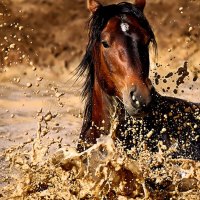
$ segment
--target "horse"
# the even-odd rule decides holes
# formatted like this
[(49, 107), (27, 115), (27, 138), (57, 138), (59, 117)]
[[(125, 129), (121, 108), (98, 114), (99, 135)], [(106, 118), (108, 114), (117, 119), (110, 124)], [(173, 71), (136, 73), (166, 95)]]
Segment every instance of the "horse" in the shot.
[[(77, 151), (81, 152), (87, 149), (97, 142), (101, 135), (108, 135), (110, 132), (113, 116), (117, 119), (117, 124), (114, 136), (115, 140), (120, 142), (124, 149), (128, 151), (134, 147), (139, 147), (141, 143), (145, 144), (146, 148), (153, 152), (159, 151), (159, 145), (167, 149), (176, 145), (176, 151), (171, 153), (171, 156), (177, 158), (182, 157), (200, 160), (200, 104), (190, 102), (172, 97), (162, 96), (156, 91), (149, 78), (150, 65), (149, 52), (150, 44), (152, 44), (156, 52), (157, 46), (155, 36), (151, 27), (143, 12), (146, 2), (145, 0), (137, 0), (133, 3), (124, 2), (104, 6), (96, 0), (88, 0), (87, 5), (91, 15), (89, 22), (89, 39), (83, 59), (77, 69), (78, 77), (86, 74), (82, 95), (85, 100), (85, 105), (83, 123), (77, 147)], [(140, 148), (136, 152), (140, 154)]]

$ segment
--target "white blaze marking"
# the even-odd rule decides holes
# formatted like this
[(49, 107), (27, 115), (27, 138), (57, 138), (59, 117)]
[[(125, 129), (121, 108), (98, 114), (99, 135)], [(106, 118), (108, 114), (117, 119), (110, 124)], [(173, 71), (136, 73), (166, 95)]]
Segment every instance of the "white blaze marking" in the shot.
[(121, 23), (121, 25), (120, 25), (123, 32), (127, 32), (129, 29), (129, 25), (126, 23)]

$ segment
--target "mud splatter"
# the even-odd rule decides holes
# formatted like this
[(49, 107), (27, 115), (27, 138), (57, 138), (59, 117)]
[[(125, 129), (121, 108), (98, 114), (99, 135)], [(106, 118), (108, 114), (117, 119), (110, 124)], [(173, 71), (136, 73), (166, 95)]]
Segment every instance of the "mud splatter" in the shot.
[(188, 68), (188, 64), (189, 63), (185, 62), (183, 67), (180, 67), (177, 71), (177, 73), (179, 76), (178, 80), (176, 82), (177, 87), (178, 87), (182, 84), (184, 83), (184, 79), (189, 76)]
[[(28, 1), (8, 0), (0, 2), (0, 45), (1, 97), (1, 113), (4, 117), (1, 121), (1, 139), (7, 137), (6, 143), (7, 147), (11, 141), (15, 144), (16, 137), (28, 137), (27, 141), (21, 144), (5, 150), (1, 155), (1, 171), (5, 172), (0, 178), (0, 199), (28, 199), (75, 199), (117, 199), (121, 200), (130, 199), (199, 199), (200, 183), (200, 164), (191, 160), (176, 159), (170, 159), (162, 144), (160, 144), (160, 151), (156, 154), (152, 154), (144, 148), (139, 157), (134, 160), (134, 149), (127, 154), (111, 140), (111, 135), (100, 139), (98, 143), (86, 152), (79, 155), (73, 147), (64, 147), (62, 141), (63, 135), (59, 136), (54, 139), (49, 138), (50, 131), (54, 133), (62, 129), (62, 123), (72, 123), (79, 127), (80, 121), (71, 120), (61, 117), (52, 130), (50, 123), (58, 117), (56, 112), (47, 112), (43, 109), (38, 109), (38, 132), (33, 136), (29, 134), (33, 128), (24, 124), (27, 116), (33, 121), (34, 117), (32, 110), (37, 109), (31, 100), (35, 93), (37, 102), (42, 102), (38, 95), (54, 97), (58, 100), (55, 105), (59, 104), (61, 108), (69, 101), (69, 97), (78, 92), (63, 91), (67, 84), (59, 88), (52, 83), (57, 81), (57, 75), (46, 88), (43, 92), (40, 86), (45, 84), (46, 74), (49, 67), (56, 66), (57, 71), (52, 69), (55, 74), (60, 73), (64, 74), (60, 66), (64, 65), (67, 69), (76, 67), (74, 60), (78, 59), (84, 47), (87, 30), (83, 31), (85, 22), (88, 15), (85, 6), (85, 1), (78, 0), (76, 4), (72, 1)], [(150, 0), (145, 11), (152, 23), (156, 35), (159, 39), (159, 55), (161, 64), (157, 64), (156, 75), (155, 74), (157, 86), (166, 87), (165, 92), (175, 88), (168, 84), (173, 77), (171, 70), (175, 74), (177, 67), (185, 60), (190, 59), (188, 67), (194, 76), (193, 80), (198, 87), (199, 75), (199, 4), (195, 1), (175, 2)], [(184, 90), (193, 86), (185, 83), (187, 70), (184, 65), (179, 71), (177, 83), (179, 87), (174, 90), (178, 94), (180, 86), (185, 86)], [(24, 81), (25, 69), (31, 66), (33, 72), (41, 75), (35, 77), (34, 73), (29, 80)], [(26, 110), (29, 116), (19, 111), (19, 105), (27, 103), (30, 109)], [(198, 96), (198, 91), (193, 91), (183, 97), (189, 97), (191, 100)], [(71, 106), (70, 108), (63, 107), (67, 111), (63, 115), (70, 112), (77, 116), (75, 108)], [(8, 79), (9, 67), (11, 67), (10, 71), (20, 71), (13, 77)], [(28, 63), (22, 71), (18, 70), (22, 63)], [(13, 87), (9, 80), (13, 80), (20, 88)], [(44, 75), (37, 71), (46, 66)], [(77, 110), (77, 101), (73, 99), (70, 104), (75, 104)], [(7, 99), (6, 92), (13, 93)], [(149, 132), (148, 136), (150, 139), (153, 133)], [(65, 102), (59, 100), (65, 96)], [(66, 80), (64, 75), (59, 79)], [(177, 12), (181, 6), (181, 13)], [(18, 89), (23, 92), (17, 94)], [(12, 126), (17, 126), (13, 131)], [(7, 78), (9, 82), (3, 82)], [(67, 139), (71, 137), (70, 132)], [(37, 67), (33, 65), (37, 62)], [(13, 67), (19, 65), (17, 69)], [(11, 126), (6, 126), (7, 122)]]
[[(163, 151), (161, 143), (159, 152), (153, 154), (144, 149), (136, 160), (133, 159), (134, 155), (134, 149), (130, 151), (127, 155), (122, 148), (111, 139), (114, 129), (115, 123), (113, 123), (113, 128), (110, 135), (100, 138), (96, 144), (86, 151), (82, 153), (78, 153), (74, 148), (70, 147), (64, 148), (60, 147), (62, 140), (50, 140), (47, 144), (43, 143), (47, 135), (42, 133), (47, 129), (41, 125), (50, 120), (48, 113), (38, 125), (38, 131), (36, 137), (31, 139), (18, 147), (6, 150), (2, 156), (7, 162), (10, 173), (4, 180), (5, 185), (0, 191), (1, 199), (72, 199), (76, 200), (81, 199), (105, 199), (109, 200), (116, 199), (156, 199), (168, 199), (172, 198), (180, 199), (189, 198), (191, 199), (198, 198), (200, 194), (200, 163), (191, 160), (183, 159), (172, 159), (168, 154), (173, 150)], [(56, 144), (55, 153), (48, 154), (51, 147)]]

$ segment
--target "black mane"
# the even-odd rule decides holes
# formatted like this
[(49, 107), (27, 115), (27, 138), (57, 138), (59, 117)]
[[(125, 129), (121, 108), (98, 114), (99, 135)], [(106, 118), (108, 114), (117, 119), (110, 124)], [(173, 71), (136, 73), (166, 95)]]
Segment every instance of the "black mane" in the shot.
[(86, 74), (86, 78), (83, 87), (82, 95), (83, 99), (86, 99), (86, 105), (85, 109), (83, 126), (82, 131), (83, 132), (89, 128), (91, 124), (92, 104), (92, 93), (94, 82), (94, 67), (92, 53), (94, 46), (97, 42), (100, 42), (100, 36), (103, 29), (106, 25), (109, 20), (110, 19), (115, 16), (119, 16), (124, 14), (128, 14), (132, 16), (136, 19), (137, 19), (139, 23), (149, 34), (151, 38), (151, 42), (152, 42), (155, 48), (156, 48), (156, 42), (154, 34), (146, 18), (141, 10), (136, 6), (130, 3), (124, 2), (120, 3), (106, 6), (102, 6), (93, 14), (89, 20), (88, 26), (89, 32), (89, 41), (87, 45), (85, 54), (82, 60), (77, 69), (77, 73), (78, 77), (82, 76), (85, 72)]

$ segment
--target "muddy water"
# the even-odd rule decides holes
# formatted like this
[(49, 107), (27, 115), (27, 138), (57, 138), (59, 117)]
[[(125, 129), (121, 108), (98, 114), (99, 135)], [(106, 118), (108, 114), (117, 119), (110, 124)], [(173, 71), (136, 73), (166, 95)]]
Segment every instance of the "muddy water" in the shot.
[[(38, 68), (27, 68), (22, 66), (17, 69), (6, 69), (2, 77), (1, 82), (0, 114), (1, 114), (0, 124), (1, 169), (1, 183), (0, 198), (3, 199), (171, 199), (199, 199), (200, 193), (200, 163), (184, 159), (172, 159), (168, 156), (168, 152), (163, 152), (161, 147), (160, 152), (153, 154), (144, 150), (136, 160), (131, 159), (129, 155), (125, 154), (120, 145), (116, 146), (111, 138), (115, 128), (115, 120), (113, 123), (113, 127), (109, 136), (100, 139), (97, 144), (87, 151), (81, 154), (77, 153), (74, 147), (78, 136), (81, 123), (81, 110), (83, 106), (80, 100), (80, 83), (73, 85), (74, 81), (71, 77), (69, 71), (63, 71), (59, 72), (47, 69), (43, 70)], [(163, 84), (158, 84), (157, 89), (166, 94), (162, 89), (170, 87), (167, 93), (176, 96), (182, 97), (186, 99), (198, 102), (200, 100), (198, 95), (199, 87), (199, 80), (192, 82), (192, 75), (185, 79), (185, 83), (181, 84), (178, 89), (178, 94), (174, 94), (176, 80), (181, 77), (174, 72), (174, 76), (167, 79), (167, 83)]]
[[(10, 63), (12, 67), (4, 69), (0, 76), (0, 199), (71, 199), (154, 199), (193, 199), (198, 200), (200, 195), (200, 169), (199, 162), (188, 160), (174, 160), (169, 158), (168, 153), (161, 150), (154, 155), (144, 150), (136, 160), (132, 159), (121, 150), (120, 146), (116, 147), (111, 139), (111, 135), (100, 140), (96, 146), (79, 155), (74, 148), (80, 130), (83, 105), (80, 100), (80, 84), (73, 85), (73, 80), (68, 80), (71, 76), (68, 71), (59, 67), (64, 65), (70, 68), (71, 62), (85, 49), (86, 30), (83, 34), (83, 25), (88, 17), (84, 0), (80, 0), (75, 4), (70, 1), (34, 1), (14, 0), (12, 1), (1, 1), (0, 4), (6, 4), (5, 8), (1, 8), (1, 13), (7, 13), (0, 21), (3, 25), (0, 41), (6, 49), (14, 44), (22, 51), (5, 51), (0, 57), (0, 62), (6, 55), (5, 65)], [(160, 46), (160, 53), (162, 66), (150, 66), (154, 70), (151, 75), (159, 92), (165, 95), (180, 97), (191, 101), (200, 102), (200, 79), (195, 80), (195, 73), (199, 71), (199, 1), (149, 1), (146, 12), (150, 18)], [(23, 58), (22, 52), (32, 55), (34, 61), (41, 66), (36, 69), (29, 66), (14, 67), (13, 63)], [(188, 60), (192, 71), (188, 74), (181, 59)], [(21, 23), (13, 26), (19, 18)], [(57, 66), (56, 68), (50, 69), (46, 66)], [(22, 37), (21, 32), (23, 26), (23, 34), (28, 37)], [(14, 37), (5, 37), (9, 33)], [(33, 41), (30, 44), (29, 33)], [(79, 63), (72, 63), (73, 68)], [(33, 48), (39, 53), (34, 54)], [(25, 47), (32, 52), (27, 52)], [(24, 13), (21, 17), (21, 9)], [(172, 76), (168, 73), (174, 72)], [(40, 69), (45, 65), (45, 69)], [(15, 39), (15, 33), (18, 40)]]
[[(75, 80), (71, 80), (72, 75), (69, 71), (65, 72), (65, 75), (60, 75), (64, 72), (55, 73), (51, 68), (50, 70), (46, 69), (45, 70), (33, 67), (21, 66), (15, 68), (6, 68), (1, 77), (0, 90), (1, 97), (0, 98), (0, 144), (1, 160), (0, 185), (4, 184), (4, 180), (9, 174), (7, 165), (2, 157), (3, 152), (7, 149), (12, 148), (16, 148), (24, 143), (29, 143), (34, 139), (38, 129), (38, 124), (44, 117), (46, 120), (43, 128), (43, 134), (49, 133), (45, 138), (45, 142), (56, 140), (60, 140), (62, 146), (70, 145), (74, 146), (79, 133), (81, 122), (80, 113), (82, 108), (80, 98), (80, 84), (73, 85)], [(56, 147), (52, 147), (50, 152), (54, 152)]]
[[(143, 152), (138, 160), (130, 159), (120, 148), (116, 148), (110, 136), (103, 138), (89, 150), (81, 154), (77, 153), (74, 149), (69, 147), (60, 150), (52, 156), (44, 159), (46, 153), (51, 144), (45, 145), (41, 145), (41, 136), (39, 132), (33, 143), (33, 148), (29, 151), (7, 151), (7, 158), (12, 164), (12, 169), (15, 169), (17, 175), (13, 176), (14, 182), (5, 188), (6, 192), (3, 195), (7, 195), (12, 192), (8, 199), (125, 199), (192, 199), (199, 198), (199, 192), (200, 164), (189, 160), (175, 160), (167, 159), (166, 155), (161, 152), (152, 156), (149, 152)], [(156, 170), (152, 170), (150, 166), (163, 163), (162, 169)], [(151, 183), (151, 179), (155, 181), (155, 185)], [(17, 182), (17, 188), (15, 185)]]

